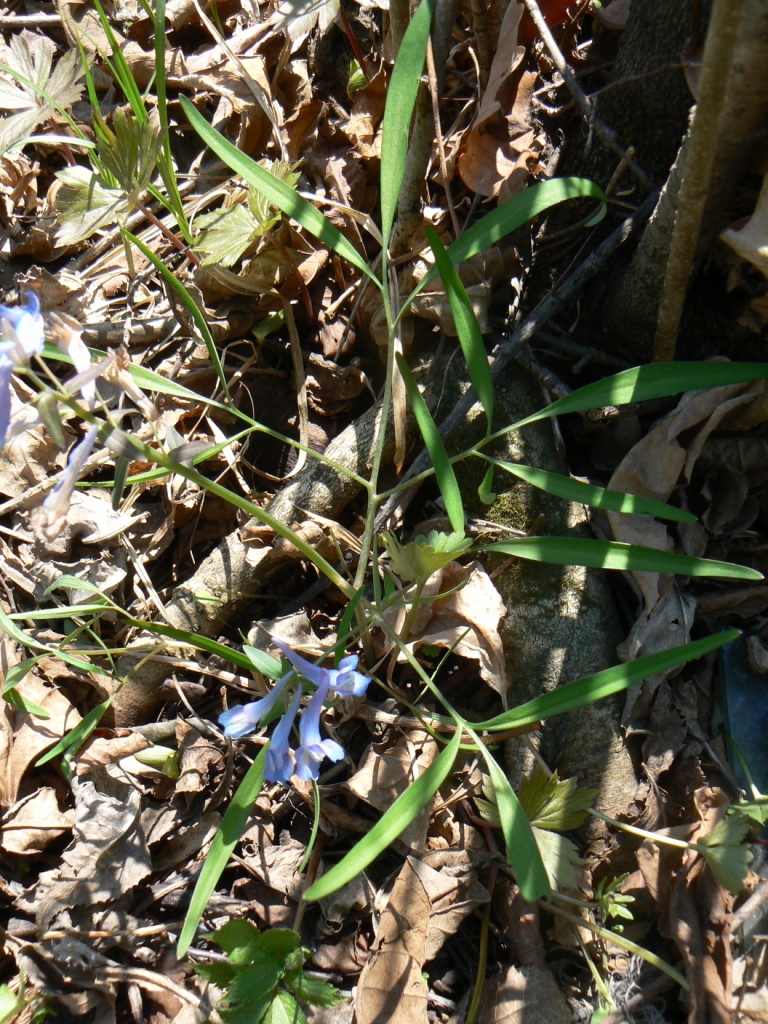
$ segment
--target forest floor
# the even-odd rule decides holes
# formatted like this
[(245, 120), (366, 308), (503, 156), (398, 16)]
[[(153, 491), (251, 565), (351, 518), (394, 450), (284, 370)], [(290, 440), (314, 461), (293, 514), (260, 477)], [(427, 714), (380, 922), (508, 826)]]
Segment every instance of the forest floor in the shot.
[[(624, 158), (598, 186), (554, 184), (564, 151), (593, 134), (579, 105), (609, 82), (625, 4), (538, 3), (556, 39), (554, 50), (522, 5), (461, 3), (429, 46), (410, 149), (417, 171), (413, 222), (400, 210), (391, 240), (390, 299), (420, 289), (397, 333), (377, 282), (391, 186), (381, 135), (391, 82), (405, 110), (424, 58), (394, 74), (397, 33), (385, 0), (260, 5), (250, 0), (83, 3), (23, 0), (0, 11), (0, 283), (5, 303), (0, 314), (0, 651), (4, 704), (0, 720), (0, 897), (3, 907), (0, 1021), (273, 1024), (656, 1022), (768, 1021), (764, 924), (768, 871), (759, 832), (765, 819), (768, 642), (766, 569), (764, 387), (758, 367), (719, 382), (706, 370), (677, 370), (633, 400), (604, 382), (634, 365), (579, 303), (642, 231), (659, 185)], [(436, 420), (454, 410), (470, 439), (445, 441), (451, 454), (484, 446), (486, 350), (493, 370), (502, 460), (539, 460), (506, 473), (479, 457), (453, 475), (429, 412), (416, 424), (407, 407), (419, 394), (392, 347), (405, 356)], [(749, 332), (765, 329), (765, 279), (723, 247), (711, 255), (706, 281)], [(448, 248), (507, 201), (524, 204), (511, 233), (463, 256), (456, 283), (433, 272), (440, 237)], [(508, 426), (590, 384), (596, 397), (536, 425), (533, 457)], [(574, 573), (536, 539), (558, 533), (604, 545)], [(614, 512), (590, 485), (673, 505), (669, 520)], [(538, 726), (555, 705), (525, 703), (588, 676), (561, 729)], [(427, 439), (434, 470), (414, 491), (400, 486)], [(377, 435), (376, 402), (391, 388), (393, 412)], [(233, 147), (272, 174), (247, 180)], [(304, 708), (295, 751), (289, 730), (303, 693), (316, 694)], [(644, 546), (695, 561), (640, 562)], [(550, 574), (529, 577), (521, 540)], [(715, 322), (698, 358), (721, 355)], [(200, 117), (228, 140), (212, 154)], [(577, 76), (569, 88), (556, 66), (559, 53)], [(629, 563), (615, 560), (613, 541), (632, 546)], [(659, 656), (631, 679), (626, 667)], [(437, 132), (428, 97), (439, 97)]]

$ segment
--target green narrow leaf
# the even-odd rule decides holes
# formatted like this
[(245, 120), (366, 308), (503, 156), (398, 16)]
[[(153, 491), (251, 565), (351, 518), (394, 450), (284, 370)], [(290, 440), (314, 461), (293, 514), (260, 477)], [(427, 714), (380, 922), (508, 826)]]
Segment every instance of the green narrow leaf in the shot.
[[(455, 266), (486, 249), (539, 214), (566, 200), (591, 197), (605, 202), (604, 192), (597, 185), (586, 179), (578, 178), (557, 178), (535, 184), (505, 202), (473, 225), (448, 247), (447, 254), (451, 263)], [(407, 308), (413, 300), (439, 273), (435, 264), (415, 288), (402, 307)]]
[(194, 322), (203, 339), (223, 390), (227, 398), (231, 401), (228, 386), (216, 345), (204, 316), (185, 287), (165, 264), (142, 242), (130, 232), (123, 230), (124, 236), (141, 251), (160, 273), (165, 280), (179, 296)]
[(388, 87), (383, 122), (380, 179), (380, 196), (382, 247), (385, 254), (388, 248), (406, 163), (411, 121), (425, 60), (433, 12), (436, 0), (423, 0), (414, 13), (403, 37)]
[(625, 543), (578, 538), (542, 537), (526, 537), (483, 546), (478, 550), (493, 551), (530, 560), (559, 565), (577, 565), (595, 568), (666, 573), (698, 577), (761, 580), (765, 577), (756, 570), (722, 561), (690, 557)]
[(235, 793), (212, 843), (194, 890), (177, 946), (177, 955), (180, 960), (186, 953), (190, 946), (209, 899), (231, 855), (245, 828), (246, 823), (263, 785), (266, 755), (268, 748), (268, 743), (260, 751)]
[(98, 12), (102, 28), (108, 40), (112, 52), (111, 57), (114, 62), (113, 67), (107, 55), (103, 55), (112, 68), (113, 72), (129, 103), (136, 118), (142, 123), (148, 116), (147, 109), (133, 75), (114, 34), (111, 25), (99, 0), (93, 0)]
[(481, 483), (478, 488), (478, 496), (481, 502), (491, 505), (497, 498), (497, 494), (493, 491), (494, 473), (494, 466), (490, 464)]
[(148, 622), (127, 617), (126, 621), (132, 628), (168, 637), (190, 647), (205, 651), (249, 672), (254, 668), (253, 662), (243, 653), (231, 647), (197, 633), (179, 629), (156, 622)]
[(549, 406), (509, 427), (506, 431), (515, 430), (530, 423), (553, 416), (609, 406), (617, 406), (680, 394), (685, 392), (754, 381), (768, 378), (768, 363), (712, 362), (677, 363), (671, 362), (646, 365), (626, 370), (596, 383), (588, 385), (557, 400)]
[(114, 699), (115, 693), (105, 701), (94, 708), (50, 750), (41, 756), (35, 763), (35, 767), (39, 767), (45, 764), (60, 754), (65, 754), (69, 751), (74, 751), (80, 748), (96, 727)]
[(480, 326), (464, 286), (438, 235), (430, 226), (426, 224), (425, 229), (427, 239), (435, 257), (435, 263), (445, 288), (453, 314), (458, 336), (467, 365), (472, 383), (483, 406), (488, 422), (488, 432), (492, 429), (493, 410), (494, 404), (493, 383)]
[(670, 521), (683, 522), (695, 522), (696, 518), (693, 514), (665, 503), (621, 492), (611, 490), (572, 479), (568, 477), (521, 464), (505, 462), (492, 457), (483, 455), (482, 457), (507, 472), (546, 492), (566, 500), (621, 513), (653, 516)]
[(454, 531), (463, 534), (464, 528), (464, 511), (459, 487), (455, 474), (436, 425), (418, 388), (409, 367), (401, 355), (397, 354), (396, 358), (420, 430), (431, 459), (440, 491), (444, 501), (447, 513)]
[(551, 892), (547, 874), (529, 822), (509, 781), (490, 752), (480, 743), (480, 749), (488, 767), (507, 851), (507, 860), (513, 870), (523, 898), (530, 903), (549, 897)]
[(224, 162), (269, 199), (273, 204), (370, 278), (377, 287), (381, 288), (380, 282), (354, 247), (323, 214), (289, 187), (259, 166), (256, 162), (241, 152), (216, 131), (184, 96), (180, 96), (179, 101), (190, 123), (203, 140)]
[(416, 817), (446, 779), (454, 764), (461, 742), (461, 729), (456, 729), (452, 739), (426, 771), (421, 775), (401, 794), (373, 827), (343, 859), (310, 886), (304, 895), (306, 901), (320, 900), (345, 885), (363, 871), (390, 845)]
[(551, 692), (536, 698), (485, 722), (473, 724), (475, 731), (501, 731), (511, 728), (532, 725), (543, 720), (577, 709), (585, 705), (622, 691), (634, 684), (702, 657), (734, 641), (742, 634), (734, 629), (613, 667), (561, 686)]
[(252, 663), (252, 667), (273, 680), (279, 680), (283, 675), (281, 663), (279, 661), (260, 649), (244, 644), (243, 651)]
[(167, 103), (167, 89), (165, 63), (166, 39), (166, 0), (156, 0), (153, 20), (155, 35), (155, 88), (157, 99), (157, 106), (163, 137), (163, 150), (158, 165), (168, 196), (168, 201), (173, 211), (186, 243), (190, 244), (191, 236), (181, 197), (173, 164)]

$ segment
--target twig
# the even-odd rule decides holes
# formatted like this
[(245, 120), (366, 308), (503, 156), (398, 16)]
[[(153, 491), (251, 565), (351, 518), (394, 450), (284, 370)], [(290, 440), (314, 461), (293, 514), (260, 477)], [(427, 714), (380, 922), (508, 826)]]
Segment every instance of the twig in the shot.
[[(497, 377), (508, 367), (519, 351), (583, 289), (590, 280), (603, 270), (608, 260), (642, 225), (653, 210), (658, 197), (656, 191), (602, 243), (560, 287), (545, 298), (529, 315), (508, 340), (498, 346), (491, 369), (492, 376)], [(466, 418), (477, 398), (474, 388), (470, 388), (441, 424), (439, 432), (443, 439), (447, 438)], [(394, 494), (382, 506), (377, 515), (375, 526), (377, 533), (385, 528), (397, 507), (407, 507), (413, 495), (412, 491)], [(429, 470), (431, 463), (428, 452), (423, 450), (403, 477), (403, 483)]]
[(699, 95), (689, 135), (685, 147), (685, 165), (678, 200), (678, 206), (669, 250), (659, 311), (653, 357), (654, 361), (667, 361), (674, 358), (678, 332), (707, 197), (716, 150), (716, 137), (720, 127), (720, 117), (726, 92), (725, 84), (729, 76), (742, 20), (744, 0), (715, 0), (705, 45)]
[(48, 28), (57, 27), (62, 24), (62, 17), (58, 14), (47, 14), (39, 13), (31, 15), (4, 15), (0, 16), (0, 29), (11, 29), (15, 30), (41, 28)]
[[(626, 146), (621, 143), (611, 128), (597, 116), (591, 103), (574, 76), (540, 11), (537, 0), (522, 0), (534, 23), (557, 69), (561, 75), (576, 104), (584, 116), (589, 126), (594, 129), (607, 148), (623, 159), (627, 150)], [(653, 186), (650, 179), (636, 161), (630, 160), (628, 164), (629, 168), (643, 187), (650, 192)]]

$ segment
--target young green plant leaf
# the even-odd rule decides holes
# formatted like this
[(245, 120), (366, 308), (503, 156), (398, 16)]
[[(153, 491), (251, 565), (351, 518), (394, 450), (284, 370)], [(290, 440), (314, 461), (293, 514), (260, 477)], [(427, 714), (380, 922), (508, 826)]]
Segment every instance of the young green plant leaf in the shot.
[(373, 827), (342, 860), (311, 885), (304, 895), (305, 900), (312, 901), (322, 899), (345, 885), (368, 867), (403, 831), (416, 817), (446, 779), (454, 764), (461, 742), (461, 729), (457, 728), (451, 740), (426, 771), (421, 775), (401, 794)]
[(559, 565), (577, 565), (595, 568), (666, 573), (697, 577), (762, 580), (764, 576), (756, 570), (732, 563), (692, 557), (614, 541), (604, 541), (580, 538), (538, 537), (525, 537), (482, 546), (481, 550), (492, 551), (525, 559)]
[(549, 897), (551, 891), (547, 874), (529, 822), (507, 777), (486, 747), (481, 743), (479, 747), (488, 769), (493, 790), (493, 798), (498, 810), (501, 827), (504, 835), (508, 862), (512, 868), (523, 898), (530, 903)]
[(95, 707), (50, 750), (41, 756), (35, 763), (35, 767), (39, 767), (45, 764), (60, 754), (66, 755), (79, 749), (97, 726), (113, 701), (115, 693), (105, 701)]
[(502, 731), (512, 728), (527, 726), (576, 709), (624, 690), (636, 683), (704, 656), (735, 640), (742, 634), (737, 630), (729, 630), (712, 636), (638, 659), (626, 664), (618, 665), (564, 685), (551, 692), (538, 697), (487, 721), (472, 725), (476, 731)]
[(382, 246), (385, 254), (388, 248), (406, 163), (411, 120), (424, 66), (427, 44), (436, 0), (423, 0), (412, 17), (401, 43), (388, 87), (383, 121), (380, 178), (380, 197)]
[(190, 947), (198, 925), (218, 881), (228, 862), (229, 858), (242, 834), (249, 816), (263, 786), (266, 756), (269, 745), (265, 745), (250, 767), (233, 797), (214, 839), (196, 884), (177, 945), (177, 955), (180, 960)]
[(488, 433), (492, 429), (493, 407), (493, 383), (480, 326), (466, 291), (457, 271), (450, 259), (439, 236), (430, 226), (426, 224), (425, 229), (427, 240), (435, 257), (435, 263), (446, 291), (453, 314), (459, 340), (467, 365), (472, 383), (484, 409), (488, 423)]
[(149, 261), (153, 264), (173, 290), (177, 293), (195, 324), (205, 344), (222, 388), (227, 398), (231, 401), (228, 386), (216, 345), (204, 316), (188, 291), (168, 267), (142, 242), (135, 236), (126, 230), (124, 234), (127, 239), (138, 248)]
[(768, 378), (768, 363), (690, 362), (686, 363), (657, 363), (633, 368), (577, 390), (507, 428), (506, 432), (549, 417), (609, 406), (619, 406), (631, 403), (672, 396), (686, 392), (734, 384), (745, 383)]
[(146, 631), (175, 640), (178, 644), (206, 652), (214, 656), (222, 659), (248, 672), (254, 669), (253, 661), (245, 654), (232, 647), (196, 633), (169, 626), (156, 622), (148, 622), (127, 617), (127, 622), (131, 627), (141, 631)]
[(206, 144), (231, 168), (263, 194), (286, 215), (294, 220), (369, 277), (377, 287), (381, 287), (379, 280), (347, 238), (319, 211), (310, 203), (298, 195), (296, 191), (277, 179), (240, 151), (216, 131), (184, 96), (180, 96), (179, 101), (190, 123)]
[(406, 361), (398, 354), (396, 358), (421, 433), (430, 456), (438, 484), (452, 528), (455, 532), (463, 534), (464, 528), (464, 510), (459, 487), (453, 467), (448, 457), (437, 427), (421, 394)]
[(158, 162), (158, 167), (166, 189), (168, 201), (187, 244), (192, 240), (179, 189), (172, 156), (167, 103), (167, 88), (165, 63), (166, 41), (166, 0), (156, 0), (153, 19), (155, 39), (155, 86), (158, 113), (162, 130), (163, 146)]
[[(447, 254), (451, 262), (455, 266), (489, 247), (539, 214), (566, 200), (591, 197), (605, 202), (604, 192), (595, 184), (583, 178), (557, 178), (535, 184), (505, 202), (470, 227), (448, 247)], [(433, 266), (419, 283), (403, 305), (405, 311), (413, 300), (438, 274), (437, 266)]]
[(675, 522), (695, 522), (696, 518), (693, 514), (662, 502), (604, 488), (572, 479), (568, 477), (521, 464), (507, 462), (485, 455), (481, 456), (495, 466), (525, 481), (535, 487), (561, 498), (589, 506), (627, 514), (648, 515)]

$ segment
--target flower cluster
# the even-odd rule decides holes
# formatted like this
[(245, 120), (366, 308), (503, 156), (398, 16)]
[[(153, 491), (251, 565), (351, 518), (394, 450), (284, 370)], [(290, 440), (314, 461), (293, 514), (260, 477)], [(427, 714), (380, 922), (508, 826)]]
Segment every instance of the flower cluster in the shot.
[[(12, 377), (15, 372), (30, 366), (31, 360), (42, 352), (45, 339), (45, 325), (37, 296), (32, 293), (27, 296), (26, 305), (17, 307), (0, 306), (0, 450), (11, 437), (45, 423), (62, 448), (65, 443), (57, 404), (52, 392), (42, 391), (35, 403), (22, 408), (12, 417)], [(77, 375), (67, 384), (70, 394), (78, 394), (88, 409), (93, 410), (96, 404), (96, 378), (104, 373), (110, 359), (93, 366), (90, 353), (82, 338), (82, 328), (76, 320), (62, 314), (51, 315), (52, 336), (57, 346), (72, 362)], [(82, 439), (70, 452), (67, 466), (54, 488), (44, 501), (47, 517), (46, 532), (49, 537), (55, 537), (63, 526), (74, 488), (84, 464), (94, 447), (99, 428), (91, 425)]]
[(318, 779), (321, 761), (326, 757), (333, 761), (339, 761), (344, 755), (342, 747), (331, 739), (322, 739), (320, 732), (320, 715), (328, 694), (360, 697), (366, 692), (371, 679), (356, 670), (358, 659), (357, 655), (348, 656), (341, 660), (338, 670), (316, 666), (304, 658), (279, 639), (272, 637), (272, 642), (281, 650), (292, 666), (291, 670), (282, 677), (267, 696), (253, 703), (236, 707), (221, 714), (219, 720), (227, 736), (237, 739), (255, 730), (259, 724), (283, 699), (287, 685), (296, 674), (314, 684), (317, 688), (301, 717), (299, 725), (300, 746), (294, 751), (289, 744), (291, 730), (299, 709), (302, 693), (301, 678), (291, 702), (275, 729), (267, 752), (265, 775), (268, 781), (287, 782), (294, 773), (303, 780)]

